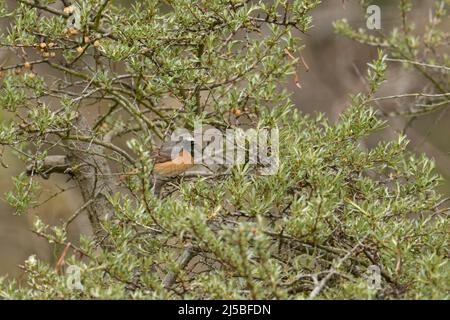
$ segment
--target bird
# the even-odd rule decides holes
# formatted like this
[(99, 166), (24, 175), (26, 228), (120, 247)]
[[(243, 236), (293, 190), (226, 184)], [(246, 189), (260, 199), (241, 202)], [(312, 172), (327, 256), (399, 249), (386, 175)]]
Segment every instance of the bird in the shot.
[(156, 195), (160, 195), (162, 187), (165, 183), (181, 175), (194, 166), (194, 141), (191, 139), (185, 139), (180, 142), (170, 142), (166, 143), (158, 150), (149, 155), (153, 162), (153, 169), (152, 171), (154, 180), (153, 183), (154, 192)]
[(193, 148), (194, 141), (186, 139), (179, 143), (168, 143), (162, 147), (162, 148), (151, 155), (153, 162), (153, 173), (162, 177), (175, 177), (180, 175), (194, 166), (194, 146)]

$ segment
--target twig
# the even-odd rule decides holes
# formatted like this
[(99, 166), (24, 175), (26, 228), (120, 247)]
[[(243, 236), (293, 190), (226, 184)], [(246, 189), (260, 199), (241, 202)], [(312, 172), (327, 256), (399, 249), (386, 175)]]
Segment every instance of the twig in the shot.
[(360, 242), (355, 246), (343, 257), (331, 268), (326, 276), (318, 283), (310, 294), (309, 299), (314, 299), (323, 289), (332, 276), (337, 273), (337, 271), (340, 267), (357, 249), (362, 243)]
[[(178, 259), (178, 267), (180, 270), (185, 268), (191, 259), (193, 258), (194, 254), (192, 247), (187, 247)], [(168, 288), (175, 282), (176, 278), (176, 274), (174, 272), (170, 271), (166, 275), (163, 280), (163, 287)]]
[[(0, 71), (4, 71), (12, 69), (20, 68), (24, 67), (27, 63), (20, 63), (18, 64), (12, 65), (4, 67), (0, 67)], [(34, 65), (48, 62), (48, 60), (47, 59), (44, 59), (40, 60), (32, 61), (28, 62), (29, 65)]]
[(450, 67), (443, 66), (430, 64), (419, 62), (404, 59), (400, 59), (388, 58), (385, 60), (393, 62), (398, 62), (411, 64), (425, 67), (432, 68), (440, 69), (450, 71)]
[(71, 242), (68, 242), (63, 251), (59, 259), (58, 260), (55, 268), (57, 273), (59, 274), (61, 273), (61, 269), (64, 264), (65, 264), (65, 258), (68, 252), (68, 250), (71, 246)]
[(70, 166), (68, 162), (67, 157), (63, 155), (51, 155), (53, 156), (48, 156), (43, 160), (39, 160), (32, 164), (26, 167), (26, 171), (27, 175), (32, 175), (36, 173), (40, 174), (44, 179), (48, 179), (49, 175), (53, 173), (68, 173)]
[(410, 94), (406, 94), (387, 96), (383, 97), (373, 98), (367, 101), (367, 102), (371, 102), (384, 100), (393, 99), (403, 98), (414, 97), (428, 97), (433, 98), (446, 97), (450, 97), (450, 93), (436, 94), (416, 93), (412, 93)]
[(86, 202), (79, 208), (75, 211), (73, 215), (65, 222), (64, 227), (63, 225), (64, 230), (66, 230), (69, 224), (75, 220), (82, 211), (83, 211), (92, 203), (93, 199), (94, 198), (90, 199)]

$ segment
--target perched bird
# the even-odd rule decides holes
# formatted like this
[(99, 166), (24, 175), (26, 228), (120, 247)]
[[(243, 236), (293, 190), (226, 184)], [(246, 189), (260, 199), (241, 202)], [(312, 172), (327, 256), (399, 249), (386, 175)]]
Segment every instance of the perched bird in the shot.
[(154, 162), (153, 173), (162, 177), (174, 177), (179, 175), (183, 173), (187, 170), (194, 166), (194, 146), (193, 148), (194, 140), (183, 140), (182, 142), (176, 143), (169, 143), (165, 145), (159, 150), (152, 154), (151, 157)]
[(170, 142), (165, 144), (158, 150), (152, 153), (151, 157), (153, 161), (154, 189), (155, 194), (160, 195), (161, 189), (165, 182), (182, 174), (186, 171), (194, 166), (194, 140), (186, 139), (180, 142)]

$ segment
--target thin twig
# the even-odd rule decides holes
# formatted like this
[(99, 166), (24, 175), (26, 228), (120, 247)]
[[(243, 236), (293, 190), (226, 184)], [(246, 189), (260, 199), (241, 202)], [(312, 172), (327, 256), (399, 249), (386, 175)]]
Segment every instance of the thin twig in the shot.
[(388, 58), (385, 60), (393, 62), (398, 62), (411, 64), (425, 67), (429, 68), (433, 68), (445, 70), (450, 71), (450, 67), (449, 67), (438, 65), (429, 64), (421, 62), (413, 61), (404, 59), (400, 59)]
[(340, 267), (358, 248), (362, 243), (360, 242), (355, 246), (343, 257), (331, 268), (326, 276), (318, 283), (310, 294), (309, 299), (314, 299), (323, 290), (327, 283), (333, 275), (337, 273), (337, 271)]
[(74, 213), (65, 223), (63, 227), (65, 231), (66, 230), (70, 223), (74, 221), (79, 215), (82, 212), (93, 202), (93, 199), (94, 198), (90, 199), (86, 202), (78, 209), (74, 212)]
[[(194, 256), (194, 251), (193, 253), (192, 247), (187, 247), (178, 259), (178, 268), (181, 270), (185, 268), (189, 262)], [(163, 280), (163, 287), (168, 288), (175, 282), (176, 278), (176, 274), (174, 272), (170, 271), (166, 275)]]

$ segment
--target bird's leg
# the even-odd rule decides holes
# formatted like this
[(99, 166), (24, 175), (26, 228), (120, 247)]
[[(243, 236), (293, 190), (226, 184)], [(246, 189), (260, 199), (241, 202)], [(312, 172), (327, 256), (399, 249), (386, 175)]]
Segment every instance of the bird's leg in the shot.
[(158, 175), (154, 173), (152, 174), (153, 178), (153, 187), (152, 185), (153, 194), (158, 197), (162, 196), (161, 195), (161, 191), (165, 181), (161, 179), (161, 178), (157, 176)]
[(152, 189), (155, 190), (157, 179), (156, 174), (154, 173), (152, 173), (153, 180), (153, 184)]

